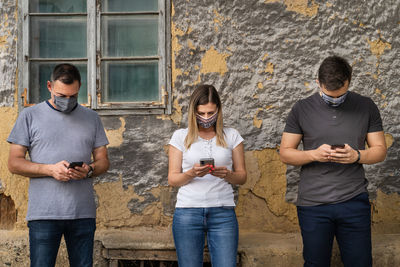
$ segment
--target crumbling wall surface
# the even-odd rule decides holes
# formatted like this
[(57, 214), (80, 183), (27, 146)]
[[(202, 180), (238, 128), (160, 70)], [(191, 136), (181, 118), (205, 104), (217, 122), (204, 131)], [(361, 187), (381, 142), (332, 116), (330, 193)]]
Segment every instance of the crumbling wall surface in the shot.
[[(275, 182), (285, 177), (286, 166), (273, 161), (269, 151), (278, 149), (286, 118), (295, 102), (318, 91), (316, 82), (318, 66), (325, 57), (336, 54), (346, 58), (354, 68), (350, 90), (371, 97), (380, 109), (389, 150), (385, 162), (366, 167), (371, 195), (374, 200), (374, 223), (383, 226), (375, 231), (383, 231), (386, 222), (391, 222), (392, 226), (389, 231), (399, 232), (399, 211), (382, 214), (385, 206), (395, 202), (400, 192), (400, 180), (398, 155), (400, 147), (399, 141), (400, 129), (399, 125), (400, 93), (399, 89), (400, 75), (397, 70), (400, 66), (399, 51), (400, 30), (399, 1), (315, 1), (274, 0), (224, 1), (193, 1), (175, 0), (173, 4), (172, 28), (174, 101), (181, 107), (182, 123), (186, 124), (188, 97), (198, 83), (214, 84), (221, 94), (223, 104), (225, 124), (239, 130), (245, 140), (246, 160), (249, 176), (249, 183), (239, 189), (238, 214), (242, 229), (250, 230), (263, 229), (269, 231), (292, 231), (296, 229), (295, 210), (288, 208), (282, 199), (276, 197), (285, 186), (285, 182)], [(288, 181), (287, 201), (295, 201), (297, 188), (298, 168), (288, 167)]]
[[(317, 69), (323, 58), (332, 54), (338, 54), (348, 59), (354, 68), (351, 90), (371, 97), (380, 108), (389, 149), (386, 162), (366, 167), (373, 204), (374, 231), (392, 233), (400, 231), (400, 212), (393, 207), (399, 202), (400, 180), (398, 155), (400, 148), (399, 139), (400, 135), (399, 60), (400, 3), (396, 1), (349, 1), (283, 0), (213, 1), (173, 0), (171, 11), (171, 33), (172, 115), (126, 115), (101, 117), (110, 140), (109, 151), (111, 166), (109, 172), (95, 179), (96, 200), (98, 207), (98, 229), (134, 229), (138, 227), (153, 227), (163, 229), (171, 225), (177, 188), (167, 186), (168, 142), (174, 130), (186, 126), (189, 96), (198, 83), (214, 84), (222, 97), (225, 125), (236, 128), (245, 139), (248, 182), (237, 190), (237, 210), (240, 226), (243, 231), (286, 232), (298, 231), (295, 207), (285, 201), (285, 191), (288, 184), (287, 200), (294, 202), (296, 195), (296, 168), (288, 167), (279, 161), (278, 149), (287, 114), (296, 101), (318, 91), (315, 81)], [(0, 193), (6, 197), (7, 208), (14, 207), (16, 219), (14, 228), (25, 229), (28, 180), (7, 172), (8, 145), (5, 141), (19, 112), (17, 105), (18, 65), (16, 48), (18, 32), (18, 5), (15, 1), (3, 0), (0, 4), (0, 135)]]

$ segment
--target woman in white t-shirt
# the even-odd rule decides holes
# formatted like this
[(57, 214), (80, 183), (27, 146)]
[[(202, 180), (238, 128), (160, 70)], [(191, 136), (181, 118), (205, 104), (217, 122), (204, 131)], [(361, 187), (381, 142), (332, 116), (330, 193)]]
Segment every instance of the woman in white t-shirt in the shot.
[[(191, 96), (188, 113), (188, 128), (175, 131), (169, 143), (169, 166), (168, 181), (171, 186), (179, 186), (173, 222), (173, 235), (180, 267), (203, 267), (203, 252), (206, 234), (208, 249), (210, 253), (212, 266), (221, 267), (231, 267), (236, 266), (236, 260), (238, 241), (238, 225), (234, 208), (235, 207), (232, 184), (244, 184), (246, 180), (246, 173), (244, 155), (243, 139), (234, 128), (223, 128), (223, 118), (221, 102), (216, 89), (211, 85), (199, 85)], [(206, 165), (200, 164), (200, 159), (213, 159), (213, 165), (208, 161)]]

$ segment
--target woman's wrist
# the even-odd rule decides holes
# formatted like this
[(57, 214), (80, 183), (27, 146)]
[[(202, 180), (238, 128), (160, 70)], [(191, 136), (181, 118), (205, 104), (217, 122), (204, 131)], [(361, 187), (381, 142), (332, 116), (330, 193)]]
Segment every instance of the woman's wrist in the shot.
[(194, 169), (192, 169), (194, 168), (190, 169), (183, 174), (187, 174), (185, 175), (187, 176), (191, 179), (195, 178), (196, 176)]
[(231, 179), (233, 175), (233, 171), (229, 170), (227, 170), (227, 173), (225, 177), (225, 180), (229, 182)]

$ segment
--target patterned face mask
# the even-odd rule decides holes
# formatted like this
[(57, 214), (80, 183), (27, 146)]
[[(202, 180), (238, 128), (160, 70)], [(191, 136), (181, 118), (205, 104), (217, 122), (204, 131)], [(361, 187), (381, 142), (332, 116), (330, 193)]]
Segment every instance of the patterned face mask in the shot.
[(204, 128), (209, 128), (215, 125), (217, 120), (218, 114), (218, 109), (213, 115), (208, 118), (203, 118), (205, 117), (198, 115), (200, 114), (196, 114), (196, 118), (198, 125), (199, 125)]
[(341, 105), (345, 100), (347, 96), (348, 92), (336, 98), (326, 95), (325, 93), (321, 91), (321, 96), (325, 103), (332, 107), (337, 107)]

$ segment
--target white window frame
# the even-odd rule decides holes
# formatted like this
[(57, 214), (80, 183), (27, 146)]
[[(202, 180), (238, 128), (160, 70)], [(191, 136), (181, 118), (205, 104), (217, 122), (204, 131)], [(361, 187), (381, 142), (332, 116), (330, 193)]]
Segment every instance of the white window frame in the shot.
[[(171, 52), (170, 22), (171, 0), (158, 0), (159, 12), (129, 12), (132, 14), (155, 14), (159, 15), (158, 43), (158, 56), (151, 59), (158, 59), (159, 93), (159, 101), (154, 102), (123, 102), (101, 103), (102, 88), (101, 77), (101, 14), (100, 0), (87, 0), (87, 83), (88, 101), (87, 106), (104, 115), (145, 114), (171, 114)], [(20, 16), (22, 32), (19, 36), (22, 40), (19, 44), (19, 51), (22, 52), (22, 57), (19, 57), (18, 62), (21, 67), (19, 73), (22, 78), (19, 84), (19, 104), (21, 108), (33, 105), (29, 101), (30, 61), (32, 60), (29, 53), (30, 37), (30, 17), (39, 14), (29, 13), (29, 0), (21, 0)], [(82, 13), (49, 13), (49, 15), (79, 15)], [(147, 56), (140, 58), (133, 58), (136, 60), (144, 59), (149, 59)], [(119, 14), (119, 12), (107, 12), (106, 14)], [(66, 59), (70, 62), (79, 59)], [(51, 59), (48, 61), (55, 60), (60, 61), (58, 59)]]

